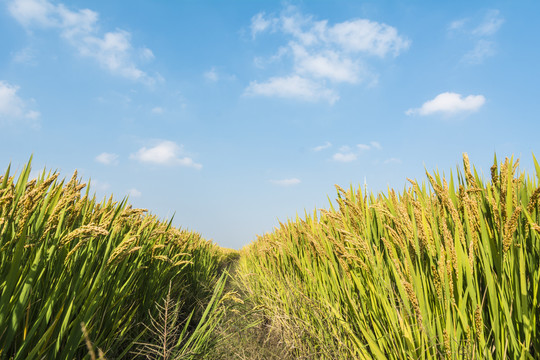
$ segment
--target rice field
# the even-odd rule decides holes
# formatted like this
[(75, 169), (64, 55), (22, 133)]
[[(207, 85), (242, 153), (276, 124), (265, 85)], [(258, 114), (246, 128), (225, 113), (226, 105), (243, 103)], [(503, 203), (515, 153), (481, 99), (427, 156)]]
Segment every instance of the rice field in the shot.
[(29, 180), (30, 162), (15, 179), (8, 169), (0, 179), (0, 359), (164, 358), (194, 358), (204, 353), (211, 344), (210, 335), (222, 314), (220, 300), (226, 278), (218, 273), (221, 255), (218, 246), (201, 238), (199, 234), (173, 228), (170, 222), (162, 222), (142, 209), (134, 209), (124, 200), (116, 202), (111, 198), (98, 202), (74, 173), (70, 181), (59, 180), (57, 173), (42, 173), (37, 179)]
[(410, 181), (411, 186), (401, 193), (391, 190), (386, 194), (373, 195), (352, 187), (347, 190), (338, 187), (337, 206), (282, 224), (275, 232), (262, 236), (242, 250), (237, 277), (254, 303), (263, 309), (269, 331), (279, 335), (292, 358), (337, 359), (540, 359), (539, 308), (540, 261), (539, 166), (535, 158), (536, 176), (519, 173), (517, 160), (505, 159), (500, 165), (495, 158), (490, 181), (483, 181), (464, 154), (463, 170), (444, 179), (439, 173), (428, 174), (425, 182)]
[(462, 169), (445, 177), (438, 173), (427, 173), (424, 181), (409, 180), (410, 184), (404, 191), (373, 194), (352, 186), (346, 190), (338, 186), (335, 205), (283, 223), (271, 233), (262, 235), (239, 251), (223, 249), (195, 233), (175, 228), (140, 209), (133, 209), (125, 201), (97, 200), (75, 174), (69, 181), (59, 180), (58, 174), (43, 172), (37, 179), (29, 180), (30, 162), (15, 179), (8, 170), (0, 179), (0, 359), (8, 359), (460, 359), (536, 359), (540, 357), (539, 315), (540, 253), (540, 167), (535, 158), (536, 175), (522, 173), (514, 159), (494, 160), (488, 180), (482, 178), (464, 153)]

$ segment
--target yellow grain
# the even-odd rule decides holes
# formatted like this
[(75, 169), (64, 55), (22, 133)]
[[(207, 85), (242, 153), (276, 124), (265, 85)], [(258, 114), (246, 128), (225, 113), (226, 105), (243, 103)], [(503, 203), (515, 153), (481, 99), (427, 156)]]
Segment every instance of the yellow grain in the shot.
[(539, 187), (535, 189), (531, 195), (531, 196), (528, 203), (527, 208), (528, 213), (532, 213), (540, 197), (540, 185)]
[(481, 309), (480, 305), (477, 305), (476, 310), (475, 308), (474, 319), (475, 331), (478, 342), (482, 337), (483, 339), (483, 323)]
[(474, 187), (476, 183), (475, 179), (471, 171), (470, 162), (467, 153), (463, 153), (463, 160), (466, 177), (468, 187)]
[(511, 217), (506, 223), (504, 229), (505, 229), (503, 241), (503, 252), (506, 253), (509, 249), (513, 241), (513, 235), (516, 229), (517, 229), (519, 216), (521, 212), (522, 208), (518, 206), (514, 211)]

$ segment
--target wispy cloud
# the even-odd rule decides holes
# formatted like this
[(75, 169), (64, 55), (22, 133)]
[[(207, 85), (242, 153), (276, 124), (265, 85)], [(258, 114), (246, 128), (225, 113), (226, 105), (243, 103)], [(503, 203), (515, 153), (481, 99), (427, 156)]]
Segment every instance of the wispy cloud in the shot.
[(331, 143), (327, 141), (325, 144), (317, 146), (312, 149), (313, 151), (318, 152), (326, 149), (331, 147), (332, 145)]
[(489, 36), (493, 35), (500, 29), (502, 25), (505, 21), (500, 15), (499, 10), (491, 10), (486, 13), (483, 21), (474, 29), (472, 30), (472, 34), (478, 36)]
[(333, 155), (332, 160), (339, 162), (351, 162), (357, 160), (358, 156), (367, 151), (375, 149), (376, 150), (380, 150), (383, 148), (378, 141), (372, 141), (368, 144), (361, 144), (363, 143), (358, 144), (353, 147), (347, 146), (347, 145), (340, 147), (339, 151)]
[[(340, 98), (334, 86), (343, 83), (355, 84), (367, 81), (373, 83), (377, 76), (366, 67), (367, 58), (381, 58), (398, 55), (409, 47), (411, 41), (400, 35), (394, 27), (366, 19), (355, 19), (330, 25), (327, 20), (316, 20), (312, 15), (304, 15), (295, 6), (289, 6), (277, 16), (260, 13), (252, 17), (251, 30), (253, 38), (265, 33), (276, 33), (284, 37), (286, 45), (279, 47), (277, 54), (271, 57), (271, 62), (292, 60), (290, 75), (274, 77), (262, 82), (252, 81), (246, 90), (246, 94), (281, 97), (287, 97), (311, 101), (328, 101), (331, 105)], [(290, 86), (274, 86), (278, 84), (291, 84), (302, 85), (303, 92), (290, 91)], [(265, 64), (261, 58), (256, 58), (258, 64)], [(321, 92), (326, 95), (314, 96), (312, 94)], [(271, 86), (272, 91), (262, 91)]]
[(504, 18), (500, 14), (499, 10), (488, 10), (481, 21), (474, 21), (468, 18), (456, 20), (450, 23), (447, 30), (451, 33), (455, 33), (458, 32), (465, 35), (474, 41), (474, 45), (472, 49), (466, 52), (462, 57), (461, 61), (468, 64), (480, 64), (487, 58), (496, 54), (496, 43), (494, 39), (495, 36), (505, 22)]
[(131, 34), (123, 30), (117, 30), (109, 32), (101, 33), (98, 21), (99, 17), (98, 13), (89, 9), (71, 10), (65, 5), (61, 3), (56, 5), (46, 0), (14, 0), (9, 3), (9, 10), (12, 16), (23, 26), (28, 30), (45, 29), (54, 29), (58, 31), (61, 38), (67, 41), (82, 56), (94, 59), (104, 68), (115, 74), (132, 80), (150, 84), (155, 83), (159, 76), (152, 77), (138, 67), (135, 60), (138, 52), (141, 59), (148, 61), (155, 57), (149, 48), (133, 49), (131, 42)]
[(356, 160), (357, 159), (357, 155), (351, 152), (344, 153), (338, 152), (333, 155), (333, 159), (336, 161), (341, 162), (351, 162)]
[(290, 179), (274, 180), (270, 180), (270, 182), (276, 185), (285, 187), (297, 185), (301, 183), (301, 180), (297, 178), (288, 178)]
[(119, 156), (117, 154), (104, 152), (95, 157), (95, 160), (100, 163), (105, 165), (109, 165), (118, 164), (118, 160)]
[(140, 197), (142, 196), (142, 192), (138, 190), (135, 188), (130, 188), (128, 191), (129, 196), (133, 198)]
[(236, 76), (233, 74), (223, 73), (225, 72), (220, 71), (215, 67), (211, 67), (209, 70), (203, 73), (203, 77), (204, 77), (206, 81), (210, 82), (215, 83), (222, 81), (232, 81), (236, 80)]
[(485, 40), (481, 39), (476, 42), (475, 47), (469, 51), (462, 57), (462, 61), (471, 64), (479, 64), (483, 62), (485, 58), (492, 56), (496, 53), (496, 45), (494, 41)]
[(356, 146), (360, 151), (369, 150), (371, 147), (369, 145), (365, 144), (357, 144), (357, 146)]
[(21, 121), (29, 121), (33, 123), (37, 122), (41, 115), (39, 112), (30, 108), (29, 104), (33, 100), (24, 100), (17, 94), (19, 87), (4, 81), (0, 80), (0, 123), (4, 122)]
[(340, 98), (334, 90), (328, 89), (319, 83), (309, 79), (301, 77), (297, 75), (293, 75), (288, 77), (277, 77), (271, 78), (267, 81), (261, 83), (254, 81), (247, 87), (244, 94), (248, 96), (260, 95), (264, 96), (275, 97), (299, 99), (313, 102), (321, 100), (325, 100), (331, 104), (333, 104)]
[(327, 79), (333, 82), (338, 83), (344, 82), (353, 84), (358, 82), (361, 74), (360, 71), (361, 65), (350, 58), (342, 55), (335, 51), (329, 50), (316, 54), (311, 54), (302, 46), (298, 44), (292, 44), (291, 47), (294, 57), (295, 64), (294, 69), (298, 74), (316, 79)]
[(276, 24), (276, 19), (266, 19), (265, 17), (265, 13), (261, 12), (252, 17), (251, 22), (251, 27), (250, 25), (252, 37), (255, 38), (258, 33), (263, 32), (270, 28), (272, 26)]
[(26, 47), (12, 54), (12, 61), (15, 63), (26, 64), (35, 65), (36, 63), (35, 58), (36, 60), (35, 50), (30, 47)]
[(161, 107), (153, 107), (151, 111), (153, 114), (160, 115), (164, 113), (164, 109)]
[(161, 140), (151, 147), (143, 147), (135, 153), (130, 155), (130, 158), (143, 163), (148, 163), (162, 165), (175, 165), (195, 168), (196, 169), (201, 169), (202, 165), (194, 162), (192, 158), (183, 155), (183, 147), (172, 141), (165, 140)]
[(481, 95), (470, 95), (466, 97), (456, 93), (446, 92), (438, 95), (433, 99), (425, 102), (420, 108), (412, 108), (406, 111), (406, 115), (416, 115), (416, 114), (424, 116), (438, 113), (446, 115), (452, 115), (467, 112), (474, 112), (480, 109), (485, 104), (485, 97)]
[(151, 61), (156, 58), (155, 57), (155, 56), (151, 50), (147, 48), (142, 48), (140, 49), (139, 50), (139, 56), (142, 60), (147, 61)]
[(90, 183), (91, 189), (92, 189), (99, 192), (105, 192), (109, 190), (111, 186), (110, 185), (108, 182), (104, 182), (96, 179), (91, 179)]
[(402, 162), (399, 158), (391, 157), (393, 158), (386, 159), (384, 162), (384, 164), (401, 164)]
[(469, 20), (470, 19), (459, 19), (451, 22), (448, 27), (448, 31), (452, 32), (454, 31), (462, 30)]
[(219, 76), (216, 69), (213, 66), (211, 69), (204, 73), (204, 75), (205, 79), (212, 82), (216, 82), (219, 80)]

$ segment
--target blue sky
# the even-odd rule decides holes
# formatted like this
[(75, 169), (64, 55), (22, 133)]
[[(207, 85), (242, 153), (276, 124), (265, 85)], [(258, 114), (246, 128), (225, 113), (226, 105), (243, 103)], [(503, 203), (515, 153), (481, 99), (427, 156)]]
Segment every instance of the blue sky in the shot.
[(538, 44), (540, 3), (533, 1), (464, 1), (444, 2), (412, 1), (228, 1), (102, 1), (4, 0), (0, 4), (0, 166), (20, 169), (34, 153), (33, 168), (57, 170), (68, 178), (76, 168), (100, 198), (112, 193), (118, 201), (128, 194), (133, 206), (146, 208), (165, 220), (175, 214), (174, 224), (195, 231), (225, 247), (239, 248), (287, 219), (328, 205), (328, 197), (335, 198), (334, 186), (364, 185), (374, 192), (407, 186), (406, 178), (425, 179), (424, 169), (448, 171), (460, 163), (462, 151), (486, 175), (494, 157), (520, 156), (523, 170), (531, 170), (532, 152), (538, 154), (540, 51)]

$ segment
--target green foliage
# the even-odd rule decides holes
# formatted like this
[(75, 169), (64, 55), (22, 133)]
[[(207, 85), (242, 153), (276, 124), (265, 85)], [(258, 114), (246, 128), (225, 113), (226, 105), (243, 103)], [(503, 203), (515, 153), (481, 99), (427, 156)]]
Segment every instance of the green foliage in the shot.
[[(180, 230), (128, 205), (126, 201), (96, 200), (74, 174), (70, 181), (58, 181), (58, 174), (44, 173), (30, 181), (30, 161), (15, 180), (8, 169), (0, 179), (0, 359), (146, 358), (161, 359), (532, 359), (540, 357), (539, 293), (540, 289), (540, 167), (535, 158), (536, 178), (518, 172), (518, 162), (508, 158), (499, 165), (495, 159), (489, 183), (482, 180), (464, 154), (464, 170), (445, 179), (437, 173), (427, 174), (428, 183), (413, 182), (402, 193), (366, 194), (360, 190), (338, 188), (337, 206), (291, 221), (238, 252), (217, 247), (194, 233)], [(235, 279), (229, 282), (229, 270)]]
[(491, 171), (491, 181), (484, 184), (464, 153), (464, 171), (447, 179), (437, 174), (427, 174), (430, 187), (411, 180), (412, 186), (399, 195), (391, 189), (387, 195), (368, 195), (352, 188), (346, 191), (338, 187), (337, 209), (332, 208), (283, 225), (274, 232), (263, 236), (242, 250), (237, 277), (243, 289), (264, 312), (275, 331), (281, 332), (287, 348), (292, 349), (291, 358), (426, 359), (532, 359), (540, 357), (540, 308), (538, 303), (540, 280), (540, 227), (539, 223), (540, 169), (535, 159), (537, 179), (517, 173), (517, 162), (507, 158), (499, 167), (496, 159)]
[[(98, 202), (88, 191), (81, 193), (85, 185), (80, 182), (75, 173), (69, 182), (58, 181), (58, 174), (43, 173), (36, 179), (29, 181), (30, 161), (15, 180), (10, 174), (10, 168), (0, 179), (0, 359), (68, 359), (88, 357), (94, 347), (101, 349), (107, 358), (133, 357), (136, 342), (151, 342), (149, 327), (152, 317), (156, 318), (156, 303), (167, 296), (175, 301), (175, 311), (185, 330), (177, 341), (178, 345), (175, 354), (192, 354), (188, 357), (203, 353), (207, 345), (204, 340), (213, 329), (212, 321), (218, 321), (220, 310), (216, 307), (223, 287), (223, 278), (219, 281), (220, 254), (218, 248), (195, 233), (179, 230), (147, 214), (145, 210), (131, 208), (126, 201), (114, 202), (112, 198)], [(81, 323), (87, 333), (84, 337)]]

